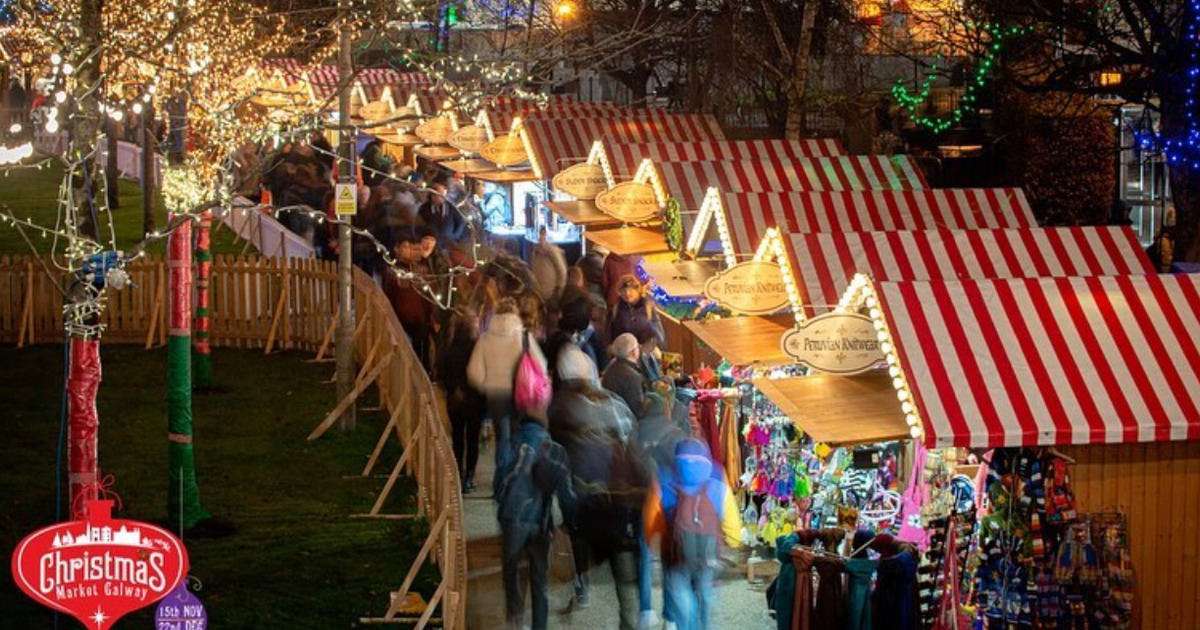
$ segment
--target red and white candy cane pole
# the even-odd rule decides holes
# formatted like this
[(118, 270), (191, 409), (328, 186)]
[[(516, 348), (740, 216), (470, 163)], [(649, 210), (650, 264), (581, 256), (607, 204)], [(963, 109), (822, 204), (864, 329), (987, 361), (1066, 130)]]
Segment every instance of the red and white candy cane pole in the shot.
[(168, 452), (169, 458), (168, 517), (173, 525), (178, 523), (182, 529), (189, 529), (211, 515), (201, 508), (193, 454), (191, 348), (192, 296), (192, 228), (190, 220), (182, 223), (170, 234), (168, 250), (169, 290), (170, 299), (167, 379), (168, 383)]
[[(98, 452), (98, 440), (99, 420), (96, 405), (96, 398), (101, 378), (101, 363), (99, 351), (99, 333), (94, 335), (72, 336), (69, 343), (70, 360), (67, 386), (68, 392), (68, 455), (69, 499), (72, 519), (85, 519), (87, 515), (87, 505), (99, 477)], [(80, 500), (83, 493), (89, 493)]]

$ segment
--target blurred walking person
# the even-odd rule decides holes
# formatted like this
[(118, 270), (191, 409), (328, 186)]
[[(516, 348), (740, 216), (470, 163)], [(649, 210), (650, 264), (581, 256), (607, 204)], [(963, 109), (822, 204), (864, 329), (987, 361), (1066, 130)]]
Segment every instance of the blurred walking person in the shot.
[[(515, 436), (513, 449), (498, 450), (498, 462), (494, 484), (498, 505), (498, 518), (501, 530), (502, 572), (508, 624), (511, 630), (546, 630), (549, 610), (549, 578), (553, 529), (552, 498), (556, 496), (568, 530), (574, 530), (576, 503), (566, 451), (552, 440), (546, 429), (546, 400), (521, 414), (521, 423)], [(528, 581), (532, 605), (532, 626), (524, 626), (525, 596), (519, 570), (522, 559), (528, 563)]]
[(675, 624), (679, 630), (710, 630), (713, 582), (720, 565), (720, 550), (723, 545), (732, 548), (740, 547), (740, 522), (733, 496), (720, 471), (714, 465), (707, 445), (698, 439), (687, 438), (676, 444), (674, 469), (661, 469), (645, 504), (644, 515), (646, 536), (651, 545), (659, 547), (664, 569), (664, 588), (669, 590)]
[(464, 311), (453, 318), (446, 346), (441, 349), (438, 364), (446, 396), (447, 414), (451, 420), (453, 449), (459, 469), (460, 479), (464, 493), (470, 493), (474, 488), (474, 475), (478, 459), (481, 429), (487, 409), (486, 398), (468, 382), (467, 365), (475, 347), (478, 336), (478, 318), (472, 311)]
[(526, 329), (518, 312), (516, 303), (511, 298), (504, 298), (497, 304), (486, 331), (481, 335), (471, 355), (467, 368), (468, 383), (486, 396), (488, 411), (496, 431), (496, 461), (498, 469), (502, 457), (513, 448), (512, 435), (515, 416), (513, 401), (513, 388), (517, 365), (525, 349), (529, 350), (545, 371), (546, 361), (537, 342)]

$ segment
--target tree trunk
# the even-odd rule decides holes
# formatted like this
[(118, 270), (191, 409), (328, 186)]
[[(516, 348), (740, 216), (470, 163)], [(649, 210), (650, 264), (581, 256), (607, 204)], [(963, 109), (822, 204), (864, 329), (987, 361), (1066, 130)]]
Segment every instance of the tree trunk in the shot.
[(785, 126), (785, 138), (791, 140), (799, 140), (803, 132), (806, 106), (807, 84), (808, 77), (812, 35), (818, 4), (815, 0), (807, 0), (803, 10), (799, 42), (793, 57), (793, 78), (787, 92), (787, 116)]
[(106, 162), (104, 170), (105, 177), (106, 199), (109, 210), (119, 209), (119, 152), (118, 123), (109, 116), (106, 120), (105, 128), (106, 138)]
[(211, 273), (211, 226), (213, 218), (213, 211), (209, 209), (202, 213), (197, 226), (197, 233), (195, 250), (196, 274), (194, 337), (194, 375), (193, 388), (202, 390), (210, 388), (212, 384), (210, 334), (210, 295), (209, 288)]
[(169, 481), (168, 488), (168, 519), (173, 526), (177, 524), (183, 529), (189, 529), (211, 515), (200, 506), (193, 445), (191, 351), (192, 289), (192, 223), (184, 220), (171, 234), (168, 241), (169, 307), (169, 330), (167, 376)]
[(1170, 185), (1175, 207), (1175, 224), (1173, 231), (1175, 240), (1174, 261), (1200, 262), (1200, 175), (1186, 164), (1177, 164), (1169, 170)]

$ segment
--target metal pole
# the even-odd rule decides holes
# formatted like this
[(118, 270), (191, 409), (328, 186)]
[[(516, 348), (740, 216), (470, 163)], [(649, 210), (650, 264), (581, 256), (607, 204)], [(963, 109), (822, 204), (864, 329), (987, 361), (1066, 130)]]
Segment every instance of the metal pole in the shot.
[(154, 215), (154, 203), (153, 192), (157, 183), (155, 179), (156, 175), (155, 140), (153, 131), (154, 109), (151, 103), (146, 104), (140, 119), (142, 147), (141, 160), (142, 176), (141, 181), (143, 220), (143, 236), (147, 236), (154, 231), (155, 226)]
[[(336, 340), (336, 377), (337, 401), (344, 400), (353, 390), (355, 375), (354, 340), (355, 319), (353, 300), (353, 287), (350, 228), (346, 223), (338, 223), (338, 247), (339, 251), (338, 268), (338, 326)], [(339, 0), (338, 9), (341, 20), (339, 58), (339, 151), (338, 182), (344, 184), (355, 184), (354, 153), (354, 134), (350, 131), (351, 79), (353, 73), (351, 55), (351, 30), (348, 0)], [(356, 422), (356, 404), (352, 402), (338, 420), (339, 429), (343, 431), (354, 430)]]

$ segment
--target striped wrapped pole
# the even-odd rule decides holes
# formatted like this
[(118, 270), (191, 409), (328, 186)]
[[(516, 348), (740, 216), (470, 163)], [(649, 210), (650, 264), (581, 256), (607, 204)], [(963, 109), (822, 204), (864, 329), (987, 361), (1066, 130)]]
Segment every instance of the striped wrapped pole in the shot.
[(211, 210), (206, 210), (201, 215), (197, 228), (195, 253), (196, 267), (196, 298), (194, 344), (194, 367), (193, 384), (195, 388), (209, 388), (212, 384), (210, 333), (210, 295), (209, 286), (211, 275), (211, 227), (213, 215)]
[(183, 529), (188, 529), (211, 515), (200, 507), (198, 486), (196, 481), (192, 438), (191, 371), (192, 267), (191, 222), (183, 222), (170, 236), (168, 250), (169, 287), (170, 299), (168, 355), (168, 433), (169, 465), (168, 516), (172, 524), (179, 523)]
[(70, 340), (69, 350), (70, 354), (67, 389), (69, 406), (68, 450), (69, 498), (72, 519), (83, 519), (87, 517), (87, 499), (93, 498), (91, 494), (83, 495), (92, 492), (99, 477), (98, 452), (98, 437), (99, 421), (96, 406), (96, 397), (101, 378), (101, 363), (98, 337), (84, 338), (73, 336)]

